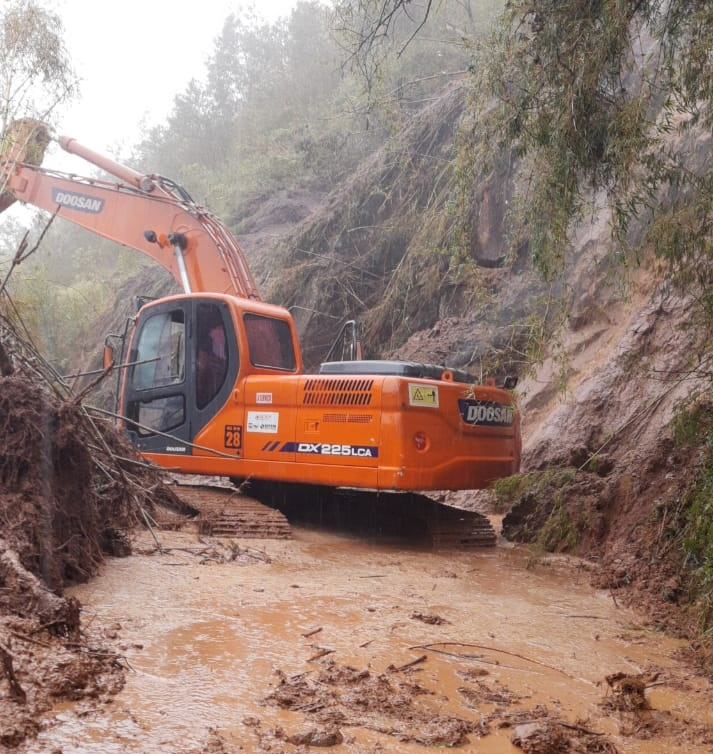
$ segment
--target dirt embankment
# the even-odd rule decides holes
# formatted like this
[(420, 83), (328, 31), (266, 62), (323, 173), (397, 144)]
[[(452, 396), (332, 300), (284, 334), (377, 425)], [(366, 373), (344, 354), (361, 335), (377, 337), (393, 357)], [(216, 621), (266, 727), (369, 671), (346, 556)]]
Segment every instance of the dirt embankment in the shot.
[(126, 555), (131, 551), (127, 534), (158, 500), (172, 505), (172, 494), (163, 487), (156, 473), (143, 465), (133, 450), (104, 420), (90, 416), (77, 400), (61, 397), (51, 384), (41, 382), (39, 371), (26, 362), (15, 363), (9, 348), (3, 347), (3, 362), (0, 379), (0, 581), (0, 747), (14, 747), (37, 732), (41, 713), (59, 701), (108, 697), (122, 687), (124, 667), (119, 656), (96, 636), (89, 636), (82, 625), (78, 600), (62, 596), (65, 586), (85, 581), (95, 574), (106, 555)]
[[(616, 284), (616, 269), (608, 275), (598, 268), (606, 242), (605, 218), (600, 218), (588, 232), (574, 264), (573, 279), (580, 281), (569, 321), (562, 335), (563, 363), (553, 357), (521, 385), (524, 438), (523, 471), (529, 473), (504, 505), (515, 505), (503, 521), (503, 533), (513, 541), (533, 543), (544, 549), (575, 553), (597, 561), (596, 585), (611, 590), (616, 598), (646, 611), (655, 625), (692, 639), (701, 637), (710, 621), (693, 602), (691, 562), (686, 562), (683, 539), (686, 489), (700, 469), (702, 458), (698, 448), (675, 443), (671, 423), (679, 407), (704, 387), (706, 376), (691, 364), (696, 331), (688, 326), (695, 302), (671, 289), (662, 270), (645, 266), (633, 271), (625, 289)], [(709, 663), (709, 652), (700, 647), (702, 662)]]

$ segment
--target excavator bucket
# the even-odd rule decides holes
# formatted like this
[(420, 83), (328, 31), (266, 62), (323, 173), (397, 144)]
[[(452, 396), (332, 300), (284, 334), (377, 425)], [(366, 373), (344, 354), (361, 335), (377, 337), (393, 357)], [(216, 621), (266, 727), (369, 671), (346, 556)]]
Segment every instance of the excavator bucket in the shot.
[(18, 162), (38, 166), (42, 164), (45, 152), (50, 140), (50, 135), (47, 126), (33, 118), (24, 118), (12, 122), (5, 130), (2, 135), (0, 151), (0, 212), (4, 211), (14, 203), (15, 199), (13, 192), (8, 187), (8, 183)]

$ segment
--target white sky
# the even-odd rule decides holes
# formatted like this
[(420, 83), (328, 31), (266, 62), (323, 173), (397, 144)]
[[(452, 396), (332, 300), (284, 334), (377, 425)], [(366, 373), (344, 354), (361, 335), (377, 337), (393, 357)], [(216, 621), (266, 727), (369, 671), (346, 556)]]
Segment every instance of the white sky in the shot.
[[(47, 7), (60, 15), (63, 20), (66, 46), (81, 81), (81, 93), (78, 102), (61, 112), (57, 130), (96, 151), (113, 155), (126, 152), (138, 139), (138, 129), (144, 120), (147, 125), (155, 125), (170, 112), (175, 95), (183, 92), (191, 78), (205, 80), (205, 63), (227, 16), (250, 4), (250, 0), (124, 0), (109, 3), (102, 0), (48, 0)], [(269, 21), (288, 15), (297, 0), (254, 0), (253, 4), (259, 15)], [(56, 162), (64, 157), (62, 151), (55, 147), (50, 153), (53, 163), (51, 167), (62, 168)]]

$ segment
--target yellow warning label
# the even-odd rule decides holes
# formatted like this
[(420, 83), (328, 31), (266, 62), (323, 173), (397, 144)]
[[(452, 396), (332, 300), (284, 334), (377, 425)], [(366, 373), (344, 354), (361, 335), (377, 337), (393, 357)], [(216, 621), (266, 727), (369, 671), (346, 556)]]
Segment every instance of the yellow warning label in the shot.
[(419, 406), (423, 406), (437, 408), (439, 405), (438, 388), (426, 385), (414, 384), (409, 383), (409, 401), (410, 405)]

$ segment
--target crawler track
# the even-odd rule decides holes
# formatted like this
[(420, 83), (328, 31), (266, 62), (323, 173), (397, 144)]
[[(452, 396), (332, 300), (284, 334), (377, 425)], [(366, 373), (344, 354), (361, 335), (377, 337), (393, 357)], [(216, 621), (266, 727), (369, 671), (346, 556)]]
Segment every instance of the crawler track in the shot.
[(479, 512), (458, 509), (440, 503), (425, 495), (416, 493), (380, 493), (351, 489), (328, 489), (303, 485), (254, 482), (249, 487), (250, 494), (262, 502), (283, 512), (292, 524), (337, 529), (354, 536), (396, 541), (405, 544), (427, 545), (437, 549), (468, 549), (495, 546), (496, 534), (488, 518)]
[(290, 523), (281, 512), (235, 490), (228, 488), (205, 486), (179, 485), (174, 488), (179, 498), (197, 512), (196, 521), (201, 533), (219, 537), (254, 539), (288, 539), (292, 537)]
[(312, 528), (324, 528), (340, 531), (350, 536), (397, 543), (404, 546), (427, 546), (437, 549), (469, 549), (495, 546), (496, 534), (488, 518), (479, 512), (458, 509), (442, 504), (423, 494), (411, 493), (380, 493), (351, 489), (330, 489), (305, 485), (252, 482), (247, 489), (247, 496), (236, 489), (197, 484), (178, 484), (174, 489), (183, 503), (192, 510), (201, 533), (219, 537), (259, 539), (287, 539), (292, 536), (291, 524)]
[(496, 533), (489, 519), (479, 512), (463, 510), (443, 505), (423, 496), (419, 496), (421, 508), (421, 515), (426, 525), (433, 547), (439, 549), (455, 548), (460, 549), (466, 549), (495, 546), (497, 537)]

